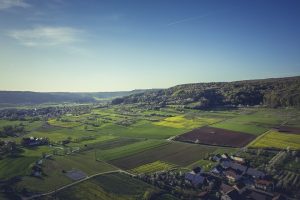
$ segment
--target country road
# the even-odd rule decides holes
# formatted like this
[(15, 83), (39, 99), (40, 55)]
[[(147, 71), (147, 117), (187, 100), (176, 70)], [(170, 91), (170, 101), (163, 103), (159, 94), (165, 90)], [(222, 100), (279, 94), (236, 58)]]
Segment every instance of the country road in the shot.
[(25, 200), (29, 200), (44, 196), (50, 195), (62, 190), (68, 188), (77, 184), (85, 181), (97, 176), (106, 174), (115, 173), (123, 173), (127, 174), (131, 176), (135, 176), (135, 175), (126, 171), (119, 169), (118, 170), (114, 170), (105, 172), (98, 173), (90, 176), (88, 176), (85, 178), (75, 182), (69, 184), (56, 189), (52, 191), (40, 194), (37, 194), (30, 197), (24, 197), (21, 199)]

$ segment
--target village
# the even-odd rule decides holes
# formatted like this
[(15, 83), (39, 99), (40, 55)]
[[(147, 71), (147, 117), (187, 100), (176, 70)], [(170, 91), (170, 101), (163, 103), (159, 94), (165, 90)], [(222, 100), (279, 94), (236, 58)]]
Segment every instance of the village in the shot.
[(244, 158), (236, 156), (230, 156), (225, 153), (223, 154), (217, 154), (210, 157), (211, 161), (215, 162), (216, 166), (206, 173), (201, 166), (196, 167), (191, 171), (184, 173), (182, 171), (174, 170), (157, 172), (153, 174), (142, 174), (138, 175), (138, 178), (146, 182), (156, 186), (162, 189), (170, 191), (175, 196), (182, 199), (210, 199), (233, 200), (249, 199), (258, 200), (278, 200), (291, 199), (286, 196), (281, 194), (275, 190), (275, 183), (273, 177), (255, 168), (249, 167), (249, 162), (244, 159)]

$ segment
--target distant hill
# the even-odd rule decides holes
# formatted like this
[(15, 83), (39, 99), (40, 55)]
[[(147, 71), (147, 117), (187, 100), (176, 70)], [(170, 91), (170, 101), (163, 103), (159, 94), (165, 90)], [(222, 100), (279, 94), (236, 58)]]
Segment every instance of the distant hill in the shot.
[(6, 104), (4, 105), (15, 104), (31, 104), (54, 103), (87, 103), (96, 102), (102, 100), (125, 96), (140, 93), (146, 90), (134, 90), (132, 91), (109, 92), (102, 92), (80, 93), (58, 92), (41, 92), (19, 91), (0, 91), (0, 104)]
[(250, 80), (230, 82), (220, 82), (198, 83), (178, 85), (170, 88), (152, 91), (146, 91), (143, 93), (135, 94), (127, 96), (121, 98), (117, 98), (112, 101), (113, 104), (122, 104), (138, 103), (156, 107), (162, 107), (166, 105), (180, 105), (187, 108), (204, 109), (209, 109), (219, 107), (251, 106), (260, 105), (264, 105), (270, 107), (287, 107), (289, 106), (300, 107), (300, 76), (295, 77), (277, 78), (254, 80)]

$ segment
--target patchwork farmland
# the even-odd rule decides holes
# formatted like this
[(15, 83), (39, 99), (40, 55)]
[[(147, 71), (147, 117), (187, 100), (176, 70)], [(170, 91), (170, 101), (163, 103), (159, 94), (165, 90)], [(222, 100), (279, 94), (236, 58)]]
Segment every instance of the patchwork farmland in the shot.
[[(74, 183), (79, 179), (103, 173), (123, 170), (136, 175), (172, 170), (186, 171), (200, 165), (207, 171), (213, 168), (216, 164), (209, 160), (210, 155), (227, 153), (231, 154), (246, 146), (252, 149), (263, 149), (267, 148), (278, 149), (299, 149), (299, 127), (297, 127), (299, 120), (291, 110), (281, 110), (246, 108), (242, 109), (222, 111), (201, 111), (185, 109), (179, 110), (170, 107), (157, 110), (148, 110), (135, 106), (127, 106), (123, 105), (92, 109), (89, 114), (69, 115), (64, 115), (59, 118), (29, 122), (30, 121), (16, 121), (0, 120), (0, 128), (10, 125), (18, 127), (21, 122), (27, 132), (22, 133), (22, 137), (46, 137), (51, 141), (49, 145), (33, 147), (19, 147), (22, 149), (16, 158), (4, 157), (0, 160), (0, 180), (8, 180), (17, 175), (23, 179), (15, 184), (14, 188), (25, 188), (33, 194), (37, 194), (52, 191), (59, 187)], [(81, 199), (87, 190), (91, 193), (85, 199), (93, 199), (93, 197), (119, 199), (134, 199), (147, 192), (156, 191), (155, 187), (140, 182), (124, 174), (109, 174), (96, 177), (58, 192), (57, 197), (64, 199)], [(134, 190), (130, 193), (111, 190), (112, 187), (119, 188), (123, 184), (122, 179), (129, 181), (128, 189)], [(42, 173), (40, 178), (31, 175), (33, 167), (42, 159), (41, 167)], [(7, 139), (21, 143), (21, 137), (7, 137)], [(44, 155), (50, 155), (51, 159), (45, 159)], [(76, 178), (72, 177), (75, 172)], [(76, 191), (76, 196), (72, 195)]]

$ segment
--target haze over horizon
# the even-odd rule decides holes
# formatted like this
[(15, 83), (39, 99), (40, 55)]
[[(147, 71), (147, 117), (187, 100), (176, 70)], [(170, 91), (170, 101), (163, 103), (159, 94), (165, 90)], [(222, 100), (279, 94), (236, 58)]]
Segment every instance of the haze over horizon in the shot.
[(300, 75), (300, 2), (295, 0), (255, 1), (173, 1), (169, 0), (161, 1), (128, 1), (90, 0), (86, 1), (74, 0), (51, 0), (47, 1), (33, 0), (0, 0), (0, 90), (54, 92), (77, 92), (126, 91), (136, 89), (165, 88), (180, 84), (202, 82), (216, 82), (294, 76)]

